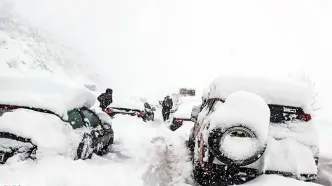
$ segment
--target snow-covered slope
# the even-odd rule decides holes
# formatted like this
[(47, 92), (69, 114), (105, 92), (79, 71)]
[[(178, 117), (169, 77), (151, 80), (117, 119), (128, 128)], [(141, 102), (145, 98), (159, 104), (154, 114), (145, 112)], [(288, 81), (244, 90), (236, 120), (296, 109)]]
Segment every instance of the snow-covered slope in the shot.
[(46, 76), (52, 76), (58, 79), (58, 78), (89, 82), (93, 80), (92, 73), (93, 75), (93, 70), (79, 53), (59, 43), (49, 34), (39, 29), (32, 26), (24, 19), (13, 13), (12, 10), (11, 3), (7, 1), (1, 1), (0, 4), (0, 74), (4, 75), (8, 74), (12, 75), (39, 76), (43, 77)]

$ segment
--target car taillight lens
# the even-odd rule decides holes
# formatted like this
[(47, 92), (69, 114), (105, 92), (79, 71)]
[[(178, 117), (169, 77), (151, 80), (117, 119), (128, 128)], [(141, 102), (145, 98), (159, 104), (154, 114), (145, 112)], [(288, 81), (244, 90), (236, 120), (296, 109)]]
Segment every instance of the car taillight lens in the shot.
[(304, 115), (303, 113), (301, 117), (302, 119), (302, 120), (307, 122), (311, 120), (312, 119), (310, 114), (308, 114), (304, 113)]
[(112, 112), (112, 110), (108, 109), (104, 111), (106, 112), (104, 113), (111, 114)]
[(138, 115), (138, 116), (142, 117), (146, 114), (144, 112), (140, 112)]
[(226, 101), (222, 99), (219, 99), (219, 101), (221, 101), (223, 103)]
[(181, 119), (177, 119), (176, 118), (175, 123), (180, 124), (184, 123), (183, 122), (183, 120)]

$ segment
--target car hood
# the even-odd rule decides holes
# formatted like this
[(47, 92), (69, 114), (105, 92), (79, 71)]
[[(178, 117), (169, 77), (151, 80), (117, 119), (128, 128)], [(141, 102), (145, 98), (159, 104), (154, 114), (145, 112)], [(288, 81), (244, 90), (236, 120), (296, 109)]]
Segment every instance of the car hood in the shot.
[(32, 143), (38, 146), (38, 150), (43, 150), (56, 152), (62, 154), (72, 151), (75, 146), (75, 149), (82, 138), (82, 133), (74, 131), (68, 123), (64, 122), (57, 116), (50, 114), (42, 113), (30, 110), (22, 109), (18, 109), (12, 112), (7, 112), (3, 114), (0, 118), (0, 132), (8, 132), (16, 135), (21, 137), (31, 139)]

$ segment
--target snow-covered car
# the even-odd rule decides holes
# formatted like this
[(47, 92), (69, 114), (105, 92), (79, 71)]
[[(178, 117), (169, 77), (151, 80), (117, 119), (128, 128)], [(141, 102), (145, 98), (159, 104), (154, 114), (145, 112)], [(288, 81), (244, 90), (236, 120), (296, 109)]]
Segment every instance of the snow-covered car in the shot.
[(172, 111), (172, 124), (170, 125), (170, 129), (173, 131), (177, 130), (179, 128), (184, 124), (190, 122), (188, 123), (193, 123), (194, 120), (195, 122), (195, 115), (199, 113), (195, 113), (196, 111), (197, 105), (200, 105), (201, 103), (201, 99), (198, 97), (181, 97), (180, 99), (180, 103), (176, 110)]
[(143, 119), (143, 121), (154, 121), (154, 112), (156, 109), (155, 107), (151, 107), (151, 105), (143, 98), (133, 98), (126, 101), (119, 103), (115, 103), (108, 107), (105, 111), (105, 113), (106, 113), (113, 118), (115, 115), (120, 114), (125, 115), (136, 116)]
[(94, 95), (86, 88), (73, 85), (68, 85), (48, 79), (35, 78), (31, 77), (0, 77), (0, 164), (27, 159), (38, 159), (48, 155), (62, 155), (76, 159), (86, 159), (91, 157), (93, 153), (101, 155), (107, 152), (107, 148), (113, 143), (114, 134), (112, 128), (111, 119), (105, 113), (90, 110), (96, 99)]
[(187, 143), (193, 157), (193, 173), (196, 181), (202, 185), (220, 185), (241, 184), (251, 180), (263, 174), (276, 174), (306, 181), (314, 181), (317, 177), (317, 168), (319, 151), (317, 137), (314, 126), (312, 102), (314, 91), (310, 86), (303, 82), (288, 78), (284, 79), (257, 77), (232, 77), (219, 77), (210, 84), (209, 97), (203, 106)]
[(179, 95), (186, 96), (195, 96), (196, 92), (196, 90), (191, 88), (180, 88), (179, 91)]

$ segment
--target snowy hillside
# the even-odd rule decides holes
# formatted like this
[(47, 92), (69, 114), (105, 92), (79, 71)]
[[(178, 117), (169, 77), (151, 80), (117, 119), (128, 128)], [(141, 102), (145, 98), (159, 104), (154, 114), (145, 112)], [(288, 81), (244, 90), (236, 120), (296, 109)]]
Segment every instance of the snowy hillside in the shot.
[(0, 4), (0, 75), (11, 74), (35, 76), (51, 76), (64, 79), (79, 80), (87, 82), (92, 80), (92, 74), (93, 72), (84, 58), (75, 51), (55, 41), (50, 34), (45, 33), (41, 30), (30, 25), (27, 21), (13, 13), (12, 12), (11, 4), (2, 2)]

